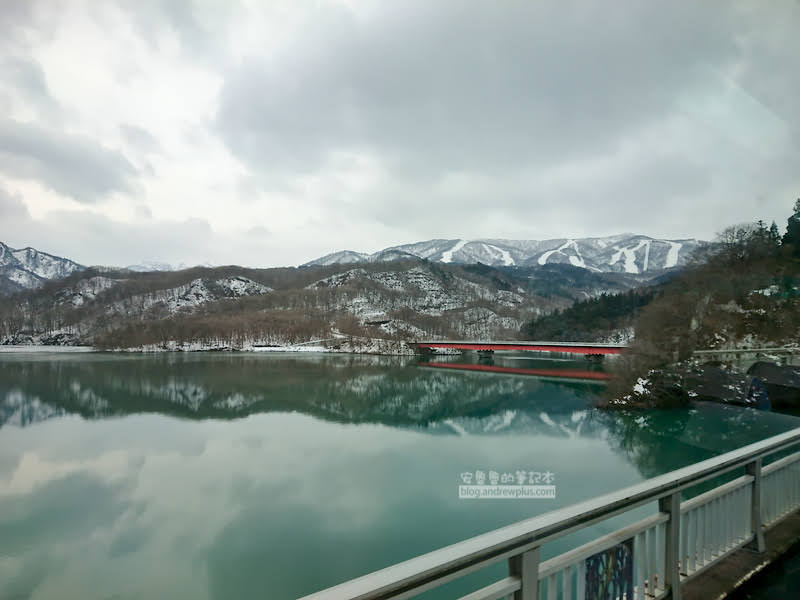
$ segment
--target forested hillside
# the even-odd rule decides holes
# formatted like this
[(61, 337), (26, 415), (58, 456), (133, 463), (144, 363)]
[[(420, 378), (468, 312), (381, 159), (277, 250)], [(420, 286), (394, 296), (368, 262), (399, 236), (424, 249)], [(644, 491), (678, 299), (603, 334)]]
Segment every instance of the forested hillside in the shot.
[(268, 269), (248, 269), (239, 267), (195, 268), (181, 271), (142, 273), (124, 270), (90, 268), (63, 279), (45, 283), (41, 288), (7, 297), (0, 304), (0, 342), (7, 344), (90, 344), (105, 348), (172, 348), (187, 349), (232, 348), (294, 344), (326, 339), (354, 350), (352, 339), (413, 340), (423, 338), (518, 338), (521, 326), (532, 318), (569, 306), (575, 299), (628, 291), (656, 274), (595, 273), (567, 265), (548, 265), (544, 267), (497, 267), (433, 263), (416, 259), (395, 262)]
[(640, 311), (651, 302), (658, 292), (653, 286), (617, 294), (604, 293), (595, 298), (576, 301), (572, 306), (535, 318), (524, 325), (522, 331), (524, 338), (532, 340), (573, 341), (594, 341), (623, 342), (633, 338), (633, 326), (636, 318)]
[(638, 378), (651, 381), (653, 376), (670, 372), (676, 363), (688, 360), (694, 351), (700, 349), (750, 348), (796, 345), (800, 342), (800, 199), (788, 221), (786, 232), (782, 237), (776, 224), (769, 227), (763, 222), (728, 227), (720, 233), (715, 241), (698, 252), (690, 265), (670, 281), (639, 314), (635, 322), (635, 339), (628, 357), (621, 364), (622, 377), (618, 386), (612, 386), (612, 394), (625, 393)]

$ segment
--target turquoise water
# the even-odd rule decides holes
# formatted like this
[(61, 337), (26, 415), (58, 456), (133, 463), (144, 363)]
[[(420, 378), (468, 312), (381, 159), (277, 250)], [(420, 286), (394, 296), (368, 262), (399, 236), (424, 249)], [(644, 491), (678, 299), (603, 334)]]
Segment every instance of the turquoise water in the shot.
[[(663, 473), (800, 425), (795, 417), (716, 405), (640, 413), (605, 413), (591, 408), (602, 388), (597, 382), (422, 367), (415, 360), (360, 356), (243, 354), (135, 355), (85, 354), (0, 354), (0, 598), (293, 598), (486, 531)], [(556, 499), (514, 500), (458, 500), (461, 472), (552, 471), (557, 489)], [(566, 371), (586, 369), (582, 362), (495, 358), (496, 365)], [(544, 549), (550, 556), (587, 537), (619, 526), (619, 519)], [(504, 570), (499, 566), (442, 591), (445, 598)]]

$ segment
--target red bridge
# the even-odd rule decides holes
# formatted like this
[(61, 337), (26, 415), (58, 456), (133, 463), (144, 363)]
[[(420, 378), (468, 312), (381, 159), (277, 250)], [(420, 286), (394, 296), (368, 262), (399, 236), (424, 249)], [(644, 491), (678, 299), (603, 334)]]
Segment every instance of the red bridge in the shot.
[(579, 342), (520, 341), (458, 341), (445, 340), (441, 341), (422, 341), (416, 342), (417, 349), (431, 351), (439, 349), (471, 350), (481, 352), (506, 351), (522, 351), (567, 353), (589, 355), (608, 355), (621, 354), (627, 346), (622, 344), (587, 343)]

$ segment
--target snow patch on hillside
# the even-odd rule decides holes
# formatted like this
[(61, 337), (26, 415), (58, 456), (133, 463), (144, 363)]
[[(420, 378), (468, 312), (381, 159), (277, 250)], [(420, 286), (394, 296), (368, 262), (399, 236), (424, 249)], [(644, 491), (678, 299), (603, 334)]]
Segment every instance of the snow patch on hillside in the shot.
[(667, 255), (665, 263), (665, 268), (671, 268), (676, 266), (678, 262), (679, 253), (684, 244), (678, 242), (674, 242), (668, 241), (670, 248)]
[(548, 251), (542, 254), (537, 261), (539, 265), (545, 265), (550, 257), (554, 254), (563, 254), (567, 256), (564, 252), (565, 249), (572, 247), (575, 252), (575, 255), (568, 255), (568, 259), (571, 265), (578, 267), (585, 268), (586, 264), (581, 254), (578, 246), (575, 240), (569, 238), (566, 242), (556, 249)]
[(31, 272), (20, 268), (12, 268), (6, 275), (8, 279), (25, 288), (32, 288), (39, 287), (42, 283), (42, 279)]
[(502, 261), (505, 266), (511, 266), (515, 265), (515, 262), (508, 251), (493, 245), (484, 243), (484, 247), (492, 254), (499, 257)]
[[(185, 308), (192, 308), (203, 304), (211, 300), (213, 296), (202, 279), (195, 279), (187, 286), (182, 286), (174, 291), (169, 296), (166, 303), (170, 312), (173, 313)], [(186, 288), (185, 291), (177, 291)]]
[(236, 298), (246, 296), (263, 295), (274, 291), (269, 287), (242, 276), (236, 276), (216, 280), (216, 284), (222, 288), (226, 297), (232, 297)]
[(609, 264), (614, 266), (624, 255), (624, 269), (626, 273), (636, 274), (640, 272), (636, 262), (636, 252), (647, 245), (647, 251), (645, 261), (643, 265), (643, 271), (647, 270), (647, 263), (649, 256), (649, 250), (650, 240), (640, 240), (636, 246), (632, 247), (627, 247), (613, 246), (617, 252), (610, 259)]
[(453, 254), (457, 252), (463, 248), (467, 244), (467, 240), (459, 240), (453, 247), (446, 251), (442, 255), (441, 262), (448, 263), (452, 262)]
[(546, 264), (551, 255), (562, 250), (567, 247), (568, 243), (558, 248), (548, 251), (544, 252), (538, 259), (538, 264), (542, 266)]

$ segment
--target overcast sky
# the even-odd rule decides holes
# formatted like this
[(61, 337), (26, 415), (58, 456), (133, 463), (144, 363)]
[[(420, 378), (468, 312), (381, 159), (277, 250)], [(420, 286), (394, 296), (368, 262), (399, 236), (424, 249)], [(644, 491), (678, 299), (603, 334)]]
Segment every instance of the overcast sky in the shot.
[(725, 225), (762, 218), (783, 225), (800, 190), (800, 3), (795, 0), (613, 3), (588, 2), (431, 0), (326, 1), (1, 0), (0, 11), (0, 240), (14, 247), (31, 246), (89, 264), (127, 265), (145, 260), (260, 266), (297, 264), (337, 249), (373, 251), (386, 246), (432, 238), (547, 238), (608, 235), (628, 231), (659, 237), (711, 237)]

